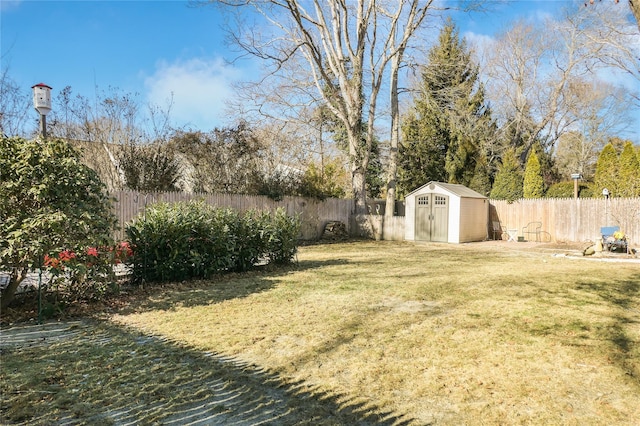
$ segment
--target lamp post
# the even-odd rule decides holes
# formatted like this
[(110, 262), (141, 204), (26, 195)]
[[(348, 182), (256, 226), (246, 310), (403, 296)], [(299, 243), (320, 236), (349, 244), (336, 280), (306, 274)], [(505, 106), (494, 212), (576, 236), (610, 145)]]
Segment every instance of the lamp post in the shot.
[(578, 180), (582, 178), (581, 174), (577, 173), (573, 173), (575, 174), (571, 174), (571, 178), (573, 179), (574, 183), (574, 199), (577, 199), (578, 197)]
[(51, 110), (51, 92), (52, 88), (44, 83), (39, 83), (33, 86), (32, 85), (34, 107), (40, 115), (40, 128), (41, 134), (43, 139), (46, 139), (46, 116)]

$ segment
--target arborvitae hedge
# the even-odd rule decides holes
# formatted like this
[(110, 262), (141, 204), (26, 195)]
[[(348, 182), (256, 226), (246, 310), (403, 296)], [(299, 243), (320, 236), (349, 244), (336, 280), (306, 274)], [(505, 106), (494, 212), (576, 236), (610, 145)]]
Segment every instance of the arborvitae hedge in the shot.
[(523, 194), (524, 198), (539, 198), (543, 197), (545, 192), (543, 176), (542, 175), (541, 166), (537, 155), (535, 149), (531, 149), (525, 169), (523, 188)]
[(637, 158), (635, 148), (631, 142), (627, 142), (624, 147), (619, 159), (619, 170), (618, 193), (617, 195), (621, 197), (640, 197), (640, 162)]
[(604, 147), (599, 156), (596, 165), (594, 188), (597, 193), (602, 193), (603, 188), (607, 188), (611, 197), (619, 196), (618, 184), (619, 182), (619, 160), (615, 149), (611, 143), (609, 143)]
[(506, 200), (511, 202), (519, 199), (523, 197), (523, 176), (514, 149), (507, 149), (503, 157), (502, 163), (498, 171), (493, 187), (491, 191), (490, 198), (501, 200)]

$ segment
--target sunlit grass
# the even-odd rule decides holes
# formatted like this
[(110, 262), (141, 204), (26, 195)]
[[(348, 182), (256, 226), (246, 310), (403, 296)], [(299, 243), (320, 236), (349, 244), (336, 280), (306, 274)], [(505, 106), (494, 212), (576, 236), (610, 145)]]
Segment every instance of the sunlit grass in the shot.
[[(288, 402), (298, 417), (288, 414), (272, 424), (297, 424), (304, 418), (324, 419), (327, 424), (352, 424), (370, 414), (389, 423), (449, 424), (633, 424), (640, 416), (640, 265), (607, 263), (550, 256), (549, 252), (514, 250), (518, 244), (504, 246), (510, 250), (464, 245), (359, 242), (301, 247), (297, 267), (282, 271), (236, 275), (186, 288), (156, 293), (110, 318), (119, 327), (98, 326), (111, 340), (107, 348), (70, 339), (47, 348), (47, 353), (56, 355), (55, 367), (47, 371), (48, 361), (36, 348), (11, 349), (12, 365), (2, 365), (3, 383), (12, 402), (30, 405), (38, 394), (44, 402), (34, 404), (45, 412), (48, 406), (65, 413), (80, 411), (79, 418), (98, 416), (110, 393), (122, 392), (114, 404), (125, 407), (124, 399), (131, 401), (133, 418), (162, 421), (161, 412), (146, 417), (134, 410), (146, 396), (161, 405), (175, 398), (175, 412), (188, 409), (190, 388), (196, 401), (209, 401), (211, 394), (204, 385), (211, 373), (217, 378), (226, 371), (225, 364), (216, 364), (217, 373), (208, 372), (206, 352), (247, 364), (258, 371), (269, 371), (270, 380), (314, 390), (302, 399)], [(46, 371), (50, 383), (23, 369), (36, 361), (36, 371)], [(328, 408), (319, 401), (329, 398), (334, 415), (319, 414)], [(103, 400), (96, 390), (107, 380), (109, 384)], [(142, 345), (136, 342), (145, 336), (161, 337)], [(211, 405), (222, 411), (230, 408), (216, 399)], [(354, 404), (360, 407), (357, 415), (343, 410)], [(260, 388), (261, 377), (252, 376), (251, 386)], [(89, 405), (74, 406), (80, 401), (89, 401)], [(76, 399), (72, 389), (84, 394)], [(185, 355), (193, 361), (184, 365)], [(55, 393), (39, 395), (37, 390)], [(187, 379), (196, 372), (196, 381)]]

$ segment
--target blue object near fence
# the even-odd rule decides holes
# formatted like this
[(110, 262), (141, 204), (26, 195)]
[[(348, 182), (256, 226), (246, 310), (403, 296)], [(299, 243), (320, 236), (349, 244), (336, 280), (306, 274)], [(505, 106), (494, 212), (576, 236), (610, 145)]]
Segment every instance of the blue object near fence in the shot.
[(601, 227), (601, 232), (603, 245), (603, 249), (613, 252), (617, 251), (620, 252), (627, 252), (627, 242), (625, 238), (617, 238), (613, 235), (620, 230), (620, 226), (609, 226), (607, 227)]
[(621, 227), (617, 226), (609, 226), (607, 227), (601, 227), (601, 234), (604, 240), (605, 237), (613, 236), (614, 233), (619, 231)]

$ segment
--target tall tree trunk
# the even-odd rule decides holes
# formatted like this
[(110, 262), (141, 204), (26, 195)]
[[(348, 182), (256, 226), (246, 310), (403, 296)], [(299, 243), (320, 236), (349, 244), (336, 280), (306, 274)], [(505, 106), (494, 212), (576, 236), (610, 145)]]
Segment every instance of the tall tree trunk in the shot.
[(394, 216), (396, 196), (397, 168), (399, 141), (399, 129), (400, 117), (398, 103), (398, 79), (399, 67), (403, 57), (404, 49), (400, 49), (397, 55), (392, 58), (391, 65), (391, 78), (390, 97), (391, 119), (390, 150), (388, 168), (388, 176), (386, 188), (386, 195), (385, 218), (390, 218)]
[(365, 175), (364, 170), (360, 167), (358, 165), (354, 164), (352, 168), (352, 182), (354, 195), (355, 207), (355, 215), (365, 215), (368, 213), (366, 205)]
[(366, 168), (363, 161), (362, 133), (362, 124), (361, 120), (357, 120), (356, 124), (347, 128), (351, 169), (351, 180), (355, 206), (354, 214), (359, 215), (363, 215), (367, 214), (366, 201)]

